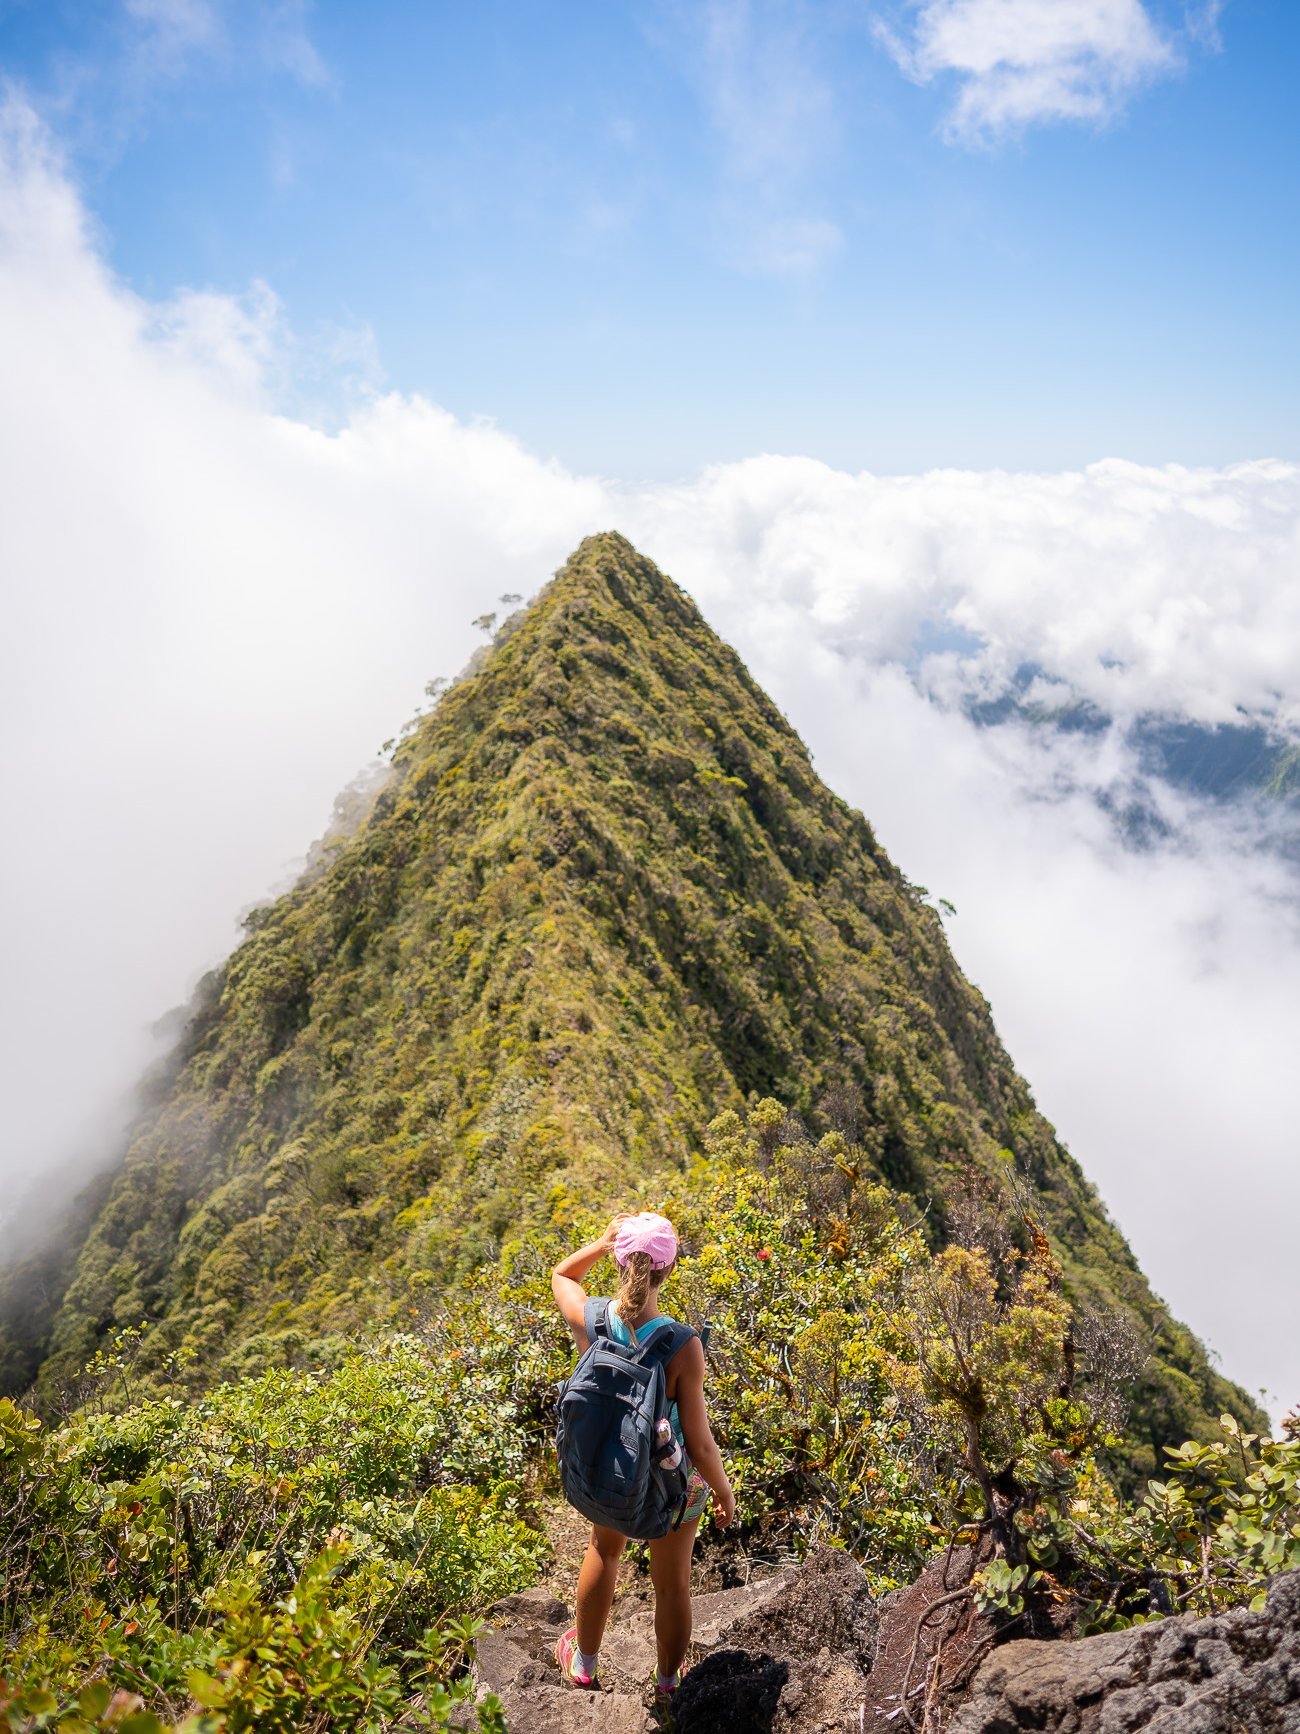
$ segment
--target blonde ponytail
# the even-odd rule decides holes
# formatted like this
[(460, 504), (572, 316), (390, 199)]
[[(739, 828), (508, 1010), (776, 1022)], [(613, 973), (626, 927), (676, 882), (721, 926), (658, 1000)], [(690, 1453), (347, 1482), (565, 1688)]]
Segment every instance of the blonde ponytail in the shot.
[(632, 1323), (644, 1308), (648, 1299), (651, 1285), (652, 1265), (650, 1254), (642, 1250), (631, 1254), (621, 1269), (620, 1286), (616, 1302), (618, 1317), (631, 1329)]

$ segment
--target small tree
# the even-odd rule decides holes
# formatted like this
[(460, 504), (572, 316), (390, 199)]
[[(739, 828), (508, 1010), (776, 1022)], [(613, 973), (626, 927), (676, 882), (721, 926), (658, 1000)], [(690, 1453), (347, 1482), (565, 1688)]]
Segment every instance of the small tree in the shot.
[(1065, 1468), (1088, 1442), (1091, 1430), (1086, 1412), (1072, 1401), (1071, 1311), (1060, 1291), (1060, 1273), (1045, 1236), (1035, 1226), (1029, 1254), (1010, 1253), (1003, 1285), (986, 1249), (951, 1246), (912, 1271), (906, 1287), (906, 1333), (915, 1360), (895, 1359), (895, 1379), (921, 1429), (974, 1483), (979, 1492), (981, 1520), (1004, 1555), (1018, 1551), (1013, 1518), (1035, 1488)]

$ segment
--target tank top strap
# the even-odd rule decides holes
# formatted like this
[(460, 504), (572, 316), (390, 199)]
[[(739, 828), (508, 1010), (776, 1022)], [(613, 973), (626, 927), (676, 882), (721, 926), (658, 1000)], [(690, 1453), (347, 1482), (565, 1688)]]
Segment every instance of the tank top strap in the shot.
[[(632, 1341), (632, 1332), (611, 1305), (607, 1317), (608, 1325), (611, 1332), (618, 1341), (630, 1345)], [(668, 1315), (660, 1314), (649, 1320), (643, 1325), (637, 1328), (635, 1334), (636, 1341), (640, 1343), (655, 1328), (665, 1323), (673, 1324), (677, 1322)]]

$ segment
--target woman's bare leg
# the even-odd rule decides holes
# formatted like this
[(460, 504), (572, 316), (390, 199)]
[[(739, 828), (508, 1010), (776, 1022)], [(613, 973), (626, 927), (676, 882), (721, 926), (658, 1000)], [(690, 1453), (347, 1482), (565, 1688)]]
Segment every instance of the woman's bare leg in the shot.
[(594, 1655), (600, 1647), (615, 1592), (619, 1560), (627, 1539), (616, 1531), (594, 1525), (579, 1574), (576, 1596), (576, 1623), (578, 1648), (588, 1655)]
[(655, 1595), (655, 1627), (659, 1673), (664, 1679), (677, 1672), (686, 1656), (690, 1641), (692, 1626), (690, 1583), (692, 1555), (698, 1524), (696, 1520), (649, 1544), (650, 1572)]

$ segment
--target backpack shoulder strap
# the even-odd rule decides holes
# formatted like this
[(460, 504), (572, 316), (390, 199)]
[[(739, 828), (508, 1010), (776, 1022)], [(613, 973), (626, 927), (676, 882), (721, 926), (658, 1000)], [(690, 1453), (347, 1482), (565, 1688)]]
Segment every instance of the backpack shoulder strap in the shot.
[(587, 1298), (584, 1307), (584, 1328), (590, 1344), (600, 1339), (608, 1341), (612, 1339), (608, 1324), (608, 1316), (609, 1301), (605, 1298)]
[(641, 1359), (656, 1358), (665, 1366), (692, 1337), (698, 1334), (691, 1326), (680, 1321), (665, 1319), (658, 1324), (656, 1328), (639, 1346)]

